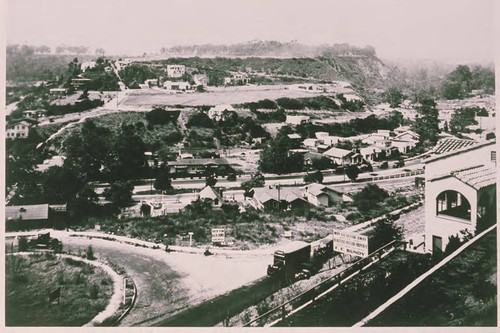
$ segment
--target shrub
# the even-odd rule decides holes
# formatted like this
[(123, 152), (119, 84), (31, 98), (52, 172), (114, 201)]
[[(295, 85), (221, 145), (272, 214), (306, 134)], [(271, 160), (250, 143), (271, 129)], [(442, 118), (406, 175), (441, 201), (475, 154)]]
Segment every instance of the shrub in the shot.
[(90, 260), (94, 260), (95, 258), (93, 253), (93, 249), (92, 246), (89, 245), (86, 251), (85, 255), (86, 259)]
[(97, 299), (99, 295), (99, 288), (97, 284), (92, 284), (90, 287), (89, 292), (90, 298), (93, 299)]
[(26, 237), (22, 236), (23, 237), (19, 237), (18, 242), (18, 249), (20, 252), (24, 252), (28, 250), (28, 242)]
[(186, 123), (186, 127), (191, 127), (195, 126), (200, 127), (211, 128), (215, 127), (213, 122), (208, 116), (208, 115), (202, 112), (198, 112), (190, 116), (188, 122)]

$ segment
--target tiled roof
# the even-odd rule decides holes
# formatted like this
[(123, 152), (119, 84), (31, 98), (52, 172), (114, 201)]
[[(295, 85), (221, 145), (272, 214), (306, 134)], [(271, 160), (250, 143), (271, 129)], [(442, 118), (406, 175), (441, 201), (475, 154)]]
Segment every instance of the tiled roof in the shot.
[(26, 220), (43, 220), (48, 219), (49, 204), (42, 204), (38, 205), (34, 205), (14, 206), (5, 206), (5, 220), (15, 220), (19, 219)]
[[(454, 150), (450, 150), (446, 152), (432, 156), (424, 160), (424, 163), (427, 163), (446, 158), (450, 156), (465, 153), (465, 152), (481, 148), (490, 145), (495, 145), (497, 141), (493, 140), (488, 140), (490, 141), (480, 142), (470, 141), (472, 143), (468, 144), (465, 144), (461, 147)], [(449, 140), (459, 140), (457, 139), (446, 139)], [(468, 141), (469, 140), (462, 140), (464, 141)], [(442, 140), (445, 141), (447, 140)]]
[(441, 141), (440, 141), (437, 146), (436, 146), (434, 151), (436, 154), (440, 154), (449, 152), (461, 149), (462, 148), (475, 144), (476, 142), (472, 140), (456, 139), (445, 139)]
[(496, 184), (496, 171), (494, 167), (487, 166), (481, 165), (483, 166), (478, 166), (461, 170), (453, 171), (451, 173), (454, 177), (478, 190), (485, 187)]

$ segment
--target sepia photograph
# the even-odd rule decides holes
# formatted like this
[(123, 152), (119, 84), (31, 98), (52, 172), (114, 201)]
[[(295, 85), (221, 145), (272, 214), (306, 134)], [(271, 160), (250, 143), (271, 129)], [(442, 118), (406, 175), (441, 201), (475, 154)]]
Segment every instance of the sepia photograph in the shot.
[(426, 330), (461, 328), (492, 331), (498, 330), (497, 194), (495, 59), (498, 55), (499, 5), (495, 0), (265, 0), (0, 0), (2, 51), (0, 58), (2, 148), (0, 152), (2, 238), (0, 326), (4, 332), (27, 329), (126, 328), (179, 330), (189, 328), (238, 331), (248, 327), (260, 329), (367, 328)]

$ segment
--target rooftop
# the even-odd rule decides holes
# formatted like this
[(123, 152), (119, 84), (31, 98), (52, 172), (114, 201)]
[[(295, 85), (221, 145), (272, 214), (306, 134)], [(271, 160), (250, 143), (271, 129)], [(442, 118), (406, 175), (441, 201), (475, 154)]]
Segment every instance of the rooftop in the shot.
[(477, 149), (482, 147), (484, 146), (497, 144), (495, 140), (490, 140), (485, 142), (481, 142), (479, 143), (475, 141), (468, 140), (454, 139), (447, 139), (442, 141), (452, 140), (456, 140), (467, 141), (471, 143), (463, 143), (461, 147), (454, 150), (449, 150), (440, 154), (436, 156), (433, 156), (424, 160), (424, 163), (427, 163), (454, 155), (463, 153), (467, 151)]
[(449, 152), (461, 149), (461, 148), (469, 146), (475, 144), (476, 142), (472, 140), (458, 139), (444, 139), (438, 143), (434, 150), (435, 154), (440, 154)]
[(34, 205), (14, 206), (5, 206), (5, 220), (15, 220), (19, 219), (24, 220), (43, 220), (48, 219), (49, 204), (42, 204), (38, 205)]
[(334, 148), (331, 148), (325, 152), (323, 154), (327, 156), (336, 157), (340, 157), (342, 158), (352, 153), (353, 152), (348, 150), (332, 147)]
[(453, 171), (451, 172), (452, 176), (469, 185), (477, 190), (492, 185), (496, 184), (496, 169), (490, 166), (483, 166), (479, 166)]
[(212, 158), (202, 158), (200, 159), (182, 159), (175, 161), (170, 161), (169, 160), (168, 165), (205, 165), (212, 164), (227, 165), (229, 164), (226, 159), (220, 158), (210, 159)]

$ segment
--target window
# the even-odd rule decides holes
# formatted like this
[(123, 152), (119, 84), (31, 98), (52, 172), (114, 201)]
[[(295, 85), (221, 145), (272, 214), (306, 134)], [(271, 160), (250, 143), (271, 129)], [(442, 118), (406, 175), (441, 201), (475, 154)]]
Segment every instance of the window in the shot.
[(436, 214), (439, 215), (450, 216), (468, 220), (470, 221), (471, 217), (470, 203), (468, 201), (461, 193), (452, 190), (448, 190), (441, 193), (437, 196), (436, 201)]
[(496, 165), (496, 151), (491, 151), (491, 161), (495, 163)]

